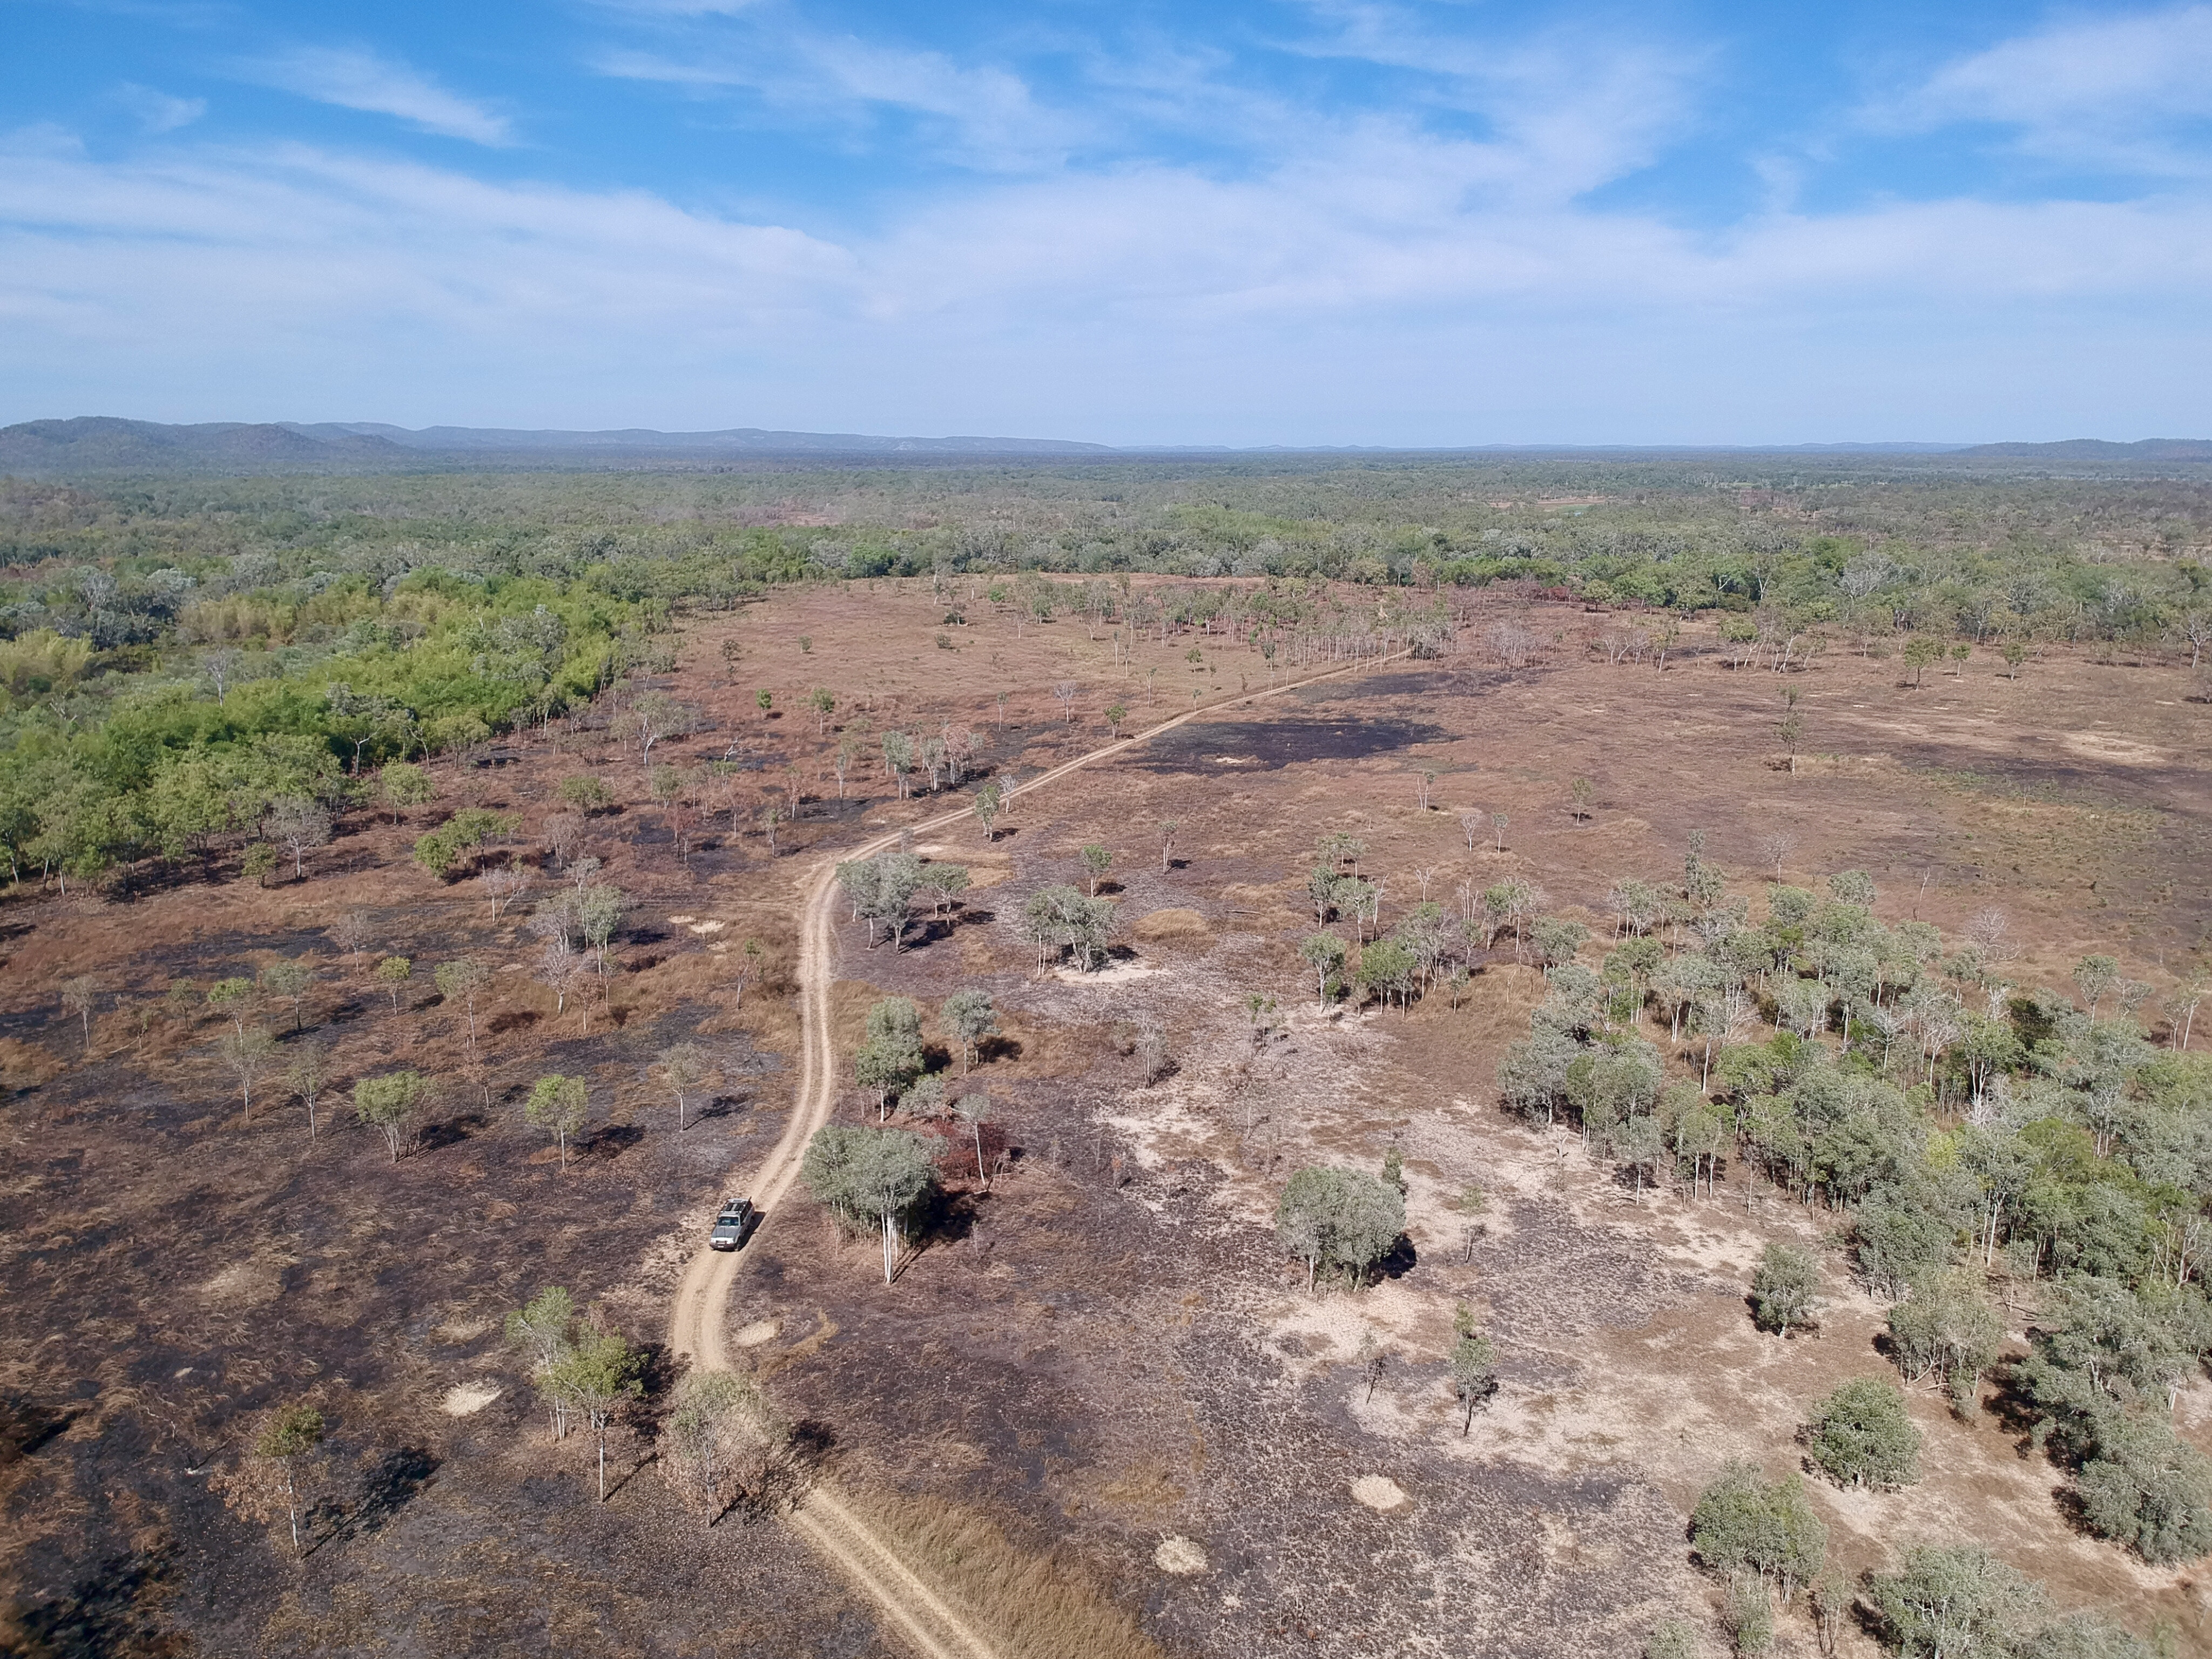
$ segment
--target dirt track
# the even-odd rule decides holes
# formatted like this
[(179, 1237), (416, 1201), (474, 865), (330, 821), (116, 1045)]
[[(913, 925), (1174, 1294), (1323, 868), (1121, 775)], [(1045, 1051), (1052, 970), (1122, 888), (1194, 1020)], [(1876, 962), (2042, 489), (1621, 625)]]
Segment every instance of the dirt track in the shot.
[[(834, 975), (831, 921), (836, 858), (816, 861), (803, 879), (798, 969), (803, 1048), (798, 1090), (787, 1129), (753, 1178), (750, 1191), (765, 1227), (798, 1176), (805, 1146), (835, 1109), (837, 1063), (830, 1034), (830, 988)], [(817, 1486), (790, 1517), (795, 1528), (872, 1599), (925, 1659), (994, 1659), (994, 1650), (826, 1486)], [(669, 1345), (672, 1353), (706, 1370), (728, 1368), (723, 1341), (728, 1297), (746, 1253), (719, 1253), (702, 1246), (686, 1268), (672, 1310)], [(1026, 794), (1075, 770), (1120, 754), (1193, 720), (1393, 660), (1400, 653), (1351, 663), (1200, 706), (1072, 759), (1008, 789), (1008, 796)], [(947, 829), (970, 816), (964, 805), (866, 842), (844, 854), (849, 859), (865, 859), (899, 843), (902, 835)]]

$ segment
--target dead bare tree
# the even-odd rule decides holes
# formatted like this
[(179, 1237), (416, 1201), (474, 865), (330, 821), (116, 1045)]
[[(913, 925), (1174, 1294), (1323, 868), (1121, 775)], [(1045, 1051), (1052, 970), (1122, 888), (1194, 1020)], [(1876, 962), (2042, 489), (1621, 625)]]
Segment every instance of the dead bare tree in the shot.
[(517, 863), (507, 866), (485, 869), (477, 879), (491, 903), (493, 918), (496, 920), (503, 908), (518, 897), (529, 886), (530, 876), (526, 868)]
[(1963, 935), (1987, 961), (2007, 960), (2018, 953), (2008, 937), (2008, 915), (2002, 908), (1990, 907), (1977, 912), (1967, 921), (1962, 930)]
[(82, 1030), (83, 1051), (89, 1054), (89, 1019), (97, 999), (98, 982), (90, 975), (80, 975), (63, 981), (60, 989), (60, 999), (64, 1012), (79, 1017)]
[(586, 829), (585, 818), (580, 813), (560, 813), (547, 817), (541, 827), (541, 836), (548, 848), (552, 852), (556, 864), (564, 866), (573, 859), (581, 844)]
[(307, 850), (329, 843), (333, 833), (333, 820), (330, 812), (314, 802), (301, 799), (286, 799), (275, 801), (265, 816), (261, 828), (264, 835), (282, 846), (295, 858), (295, 880), (304, 877), (304, 856)]
[(1796, 836), (1785, 830), (1776, 829), (1762, 832), (1754, 842), (1754, 849), (1761, 865), (1772, 867), (1774, 880), (1778, 884), (1782, 879), (1784, 861), (1796, 845)]
[(356, 909), (345, 913), (330, 930), (331, 940), (342, 953), (352, 958), (357, 973), (371, 933), (369, 919), (366, 910)]

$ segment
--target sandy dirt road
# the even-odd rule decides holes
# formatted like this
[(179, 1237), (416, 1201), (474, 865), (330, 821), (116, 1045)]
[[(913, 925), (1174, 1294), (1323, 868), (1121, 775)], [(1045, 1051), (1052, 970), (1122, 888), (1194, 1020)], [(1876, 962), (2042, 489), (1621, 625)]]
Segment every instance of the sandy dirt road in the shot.
[[(836, 866), (842, 859), (865, 859), (898, 844), (902, 834), (946, 830), (972, 816), (965, 801), (960, 806), (817, 860), (801, 878), (798, 981), (801, 1009), (802, 1048), (795, 1101), (783, 1134), (754, 1176), (749, 1191), (767, 1226), (797, 1178), (807, 1143), (835, 1109), (839, 1070), (831, 1033), (830, 991), (836, 969), (833, 927)], [(994, 1659), (994, 1649), (825, 1483), (817, 1483), (789, 1516), (795, 1528), (877, 1603), (890, 1625), (926, 1659)], [(702, 1244), (686, 1268), (672, 1310), (669, 1344), (672, 1352), (702, 1370), (728, 1369), (725, 1344), (730, 1296), (748, 1252), (717, 1252)], [(1010, 797), (1025, 796), (1076, 770), (1108, 760), (1187, 723), (1378, 665), (1407, 654), (1403, 651), (1340, 665), (1272, 687), (1202, 705), (1076, 757), (1012, 787)]]

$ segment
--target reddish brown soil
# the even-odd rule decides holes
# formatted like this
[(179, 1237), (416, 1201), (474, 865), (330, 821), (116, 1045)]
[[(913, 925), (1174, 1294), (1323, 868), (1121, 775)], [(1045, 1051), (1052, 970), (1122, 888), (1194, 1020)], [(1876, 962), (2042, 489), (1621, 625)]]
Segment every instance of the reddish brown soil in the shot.
[[(987, 986), (1006, 1008), (1006, 1036), (980, 1069), (1008, 1167), (985, 1192), (950, 1139), (942, 1213), (894, 1286), (801, 1206), (760, 1237), (732, 1316), (780, 1322), (757, 1363), (846, 1475), (996, 1510), (1029, 1543), (1075, 1547), (1178, 1650), (1212, 1653), (1625, 1652), (1652, 1619), (1702, 1596), (1680, 1531), (1702, 1473), (1735, 1449), (1788, 1468), (1802, 1407), (1846, 1373), (1879, 1370), (1872, 1305), (1845, 1297), (1822, 1340), (1780, 1346), (1748, 1337), (1739, 1266), (1767, 1235), (1813, 1236), (1824, 1223), (1767, 1196), (1747, 1220), (1737, 1176), (1711, 1205), (1627, 1196), (1488, 1109), (1488, 1078), (1535, 992), (1505, 951), (1462, 1008), (1317, 1024), (1296, 957), (1304, 870), (1324, 830), (1361, 834), (1389, 907), (1517, 872), (1595, 917), (1616, 877), (1674, 871), (1692, 828), (1750, 891), (1755, 834), (1787, 828), (1791, 879), (1863, 866), (1882, 884), (1881, 911), (1956, 925), (1995, 902), (2030, 947), (2021, 972), (2051, 983), (2092, 944), (2160, 985), (2206, 941), (2205, 710), (2178, 672), (2046, 659), (2010, 682), (1983, 659), (1902, 690), (1893, 665), (1832, 654), (1802, 678), (1810, 751), (1794, 776), (1778, 760), (1778, 682), (1693, 652), (1658, 672), (1585, 660), (1568, 611), (1536, 619), (1567, 637), (1549, 663), (1508, 675), (1475, 649), (1233, 712), (1020, 803), (994, 847), (969, 827), (944, 840), (988, 884), (915, 950), (844, 941), (841, 1025), (878, 995)], [(441, 774), (443, 799), (402, 824), (356, 817), (301, 881), (257, 890), (217, 868), (124, 902), (23, 894), (7, 903), (0, 1028), (9, 1177), (0, 1346), (11, 1411), (0, 1514), (19, 1646), (29, 1653), (568, 1650), (660, 1653), (881, 1652), (865, 1614), (780, 1528), (680, 1517), (649, 1462), (595, 1506), (581, 1441), (551, 1446), (495, 1321), (542, 1284), (563, 1282), (642, 1341), (658, 1339), (679, 1253), (781, 1120), (794, 1026), (778, 968), (731, 1010), (727, 947), (755, 936), (786, 961), (795, 874), (870, 823), (923, 816), (864, 760), (840, 804), (805, 691), (830, 687), (849, 736), (964, 723), (989, 761), (1028, 773), (1101, 741), (1109, 696), (1160, 711), (1267, 679), (1255, 653), (1198, 637), (1141, 644), (1126, 684), (1080, 617), (1022, 629), (973, 599), (960, 628), (924, 583), (800, 592), (690, 626), (673, 686), (710, 724), (653, 757), (802, 765), (810, 805), (777, 856), (724, 818), (685, 867), (635, 758), (590, 730), (491, 770)], [(585, 1036), (524, 973), (501, 975), (479, 1074), (428, 972), (464, 949), (501, 967), (532, 955), (517, 919), (405, 863), (410, 837), (470, 796), (542, 819), (559, 777), (587, 768), (622, 794), (587, 843), (637, 902), (615, 952), (624, 967)], [(2021, 1459), (1992, 1418), (1956, 1425), (1929, 1408), (1929, 1480), (1887, 1510), (1822, 1498), (1850, 1565), (1928, 1528), (1978, 1534), (2079, 1603), (2205, 1637), (2194, 1574), (2149, 1574), (2066, 1530), (2049, 1469)], [(308, 1020), (337, 1049), (340, 1079), (405, 1064), (458, 1080), (418, 1152), (398, 1164), (343, 1112), (311, 1144), (298, 1106), (274, 1098), (242, 1124), (204, 1007), (164, 1008), (167, 981), (246, 971), (280, 953), (320, 964)], [(1376, 1291), (1311, 1304), (1263, 1224), (1272, 1185), (1316, 1154), (1376, 1160), (1395, 1133), (1413, 1176), (1414, 1256)], [(314, 1554), (296, 1568), (216, 1502), (207, 1482), (263, 1405), (304, 1396), (332, 1419), (335, 1477)], [(1124, 919), (1191, 911), (1125, 935), (1123, 963), (1151, 974), (1085, 986), (1034, 978), (1012, 918), (1091, 838), (1112, 846)], [(1508, 1355), (1500, 1401), (1463, 1443), (1441, 1380), (1451, 1304), (1473, 1302)], [(642, 1072), (659, 1046), (695, 1032), (725, 1068), (714, 1112), (681, 1136)], [(530, 1079), (556, 1068), (590, 1078), (598, 1121), (566, 1170), (519, 1114)], [(324, 930), (353, 907), (418, 969), (402, 1012), (337, 961)], [(1167, 1026), (1178, 1073), (1144, 1091), (1126, 1048), (1143, 1019)], [(1251, 1058), (1239, 999), (1256, 989), (1306, 1013)], [(1473, 1177), (1501, 1194), (1471, 1258), (1443, 1197)], [(1395, 1355), (1369, 1402), (1338, 1330), (1382, 1329)], [(53, 988), (82, 972), (104, 987), (88, 1057)], [(1504, 850), (1462, 839), (1460, 806), (1510, 812)], [(1395, 1480), (1410, 1506), (1376, 1514), (1346, 1495), (1366, 1473)], [(1164, 1534), (1200, 1542), (1206, 1571), (1178, 1577), (1152, 1564)], [(471, 1417), (439, 1409), (447, 1389), (483, 1378), (506, 1392)], [(649, 1413), (618, 1444), (624, 1475), (650, 1452)], [(1576, 776), (1597, 786), (1587, 827), (1566, 811)], [(1160, 870), (1157, 824), (1178, 819), (1174, 867)], [(1049, 687), (1079, 682), (1071, 723)]]

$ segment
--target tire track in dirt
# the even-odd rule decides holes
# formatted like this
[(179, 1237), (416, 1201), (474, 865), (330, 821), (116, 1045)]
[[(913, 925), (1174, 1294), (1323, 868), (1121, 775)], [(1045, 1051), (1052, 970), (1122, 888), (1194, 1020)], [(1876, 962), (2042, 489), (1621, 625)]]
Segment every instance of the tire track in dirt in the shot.
[[(799, 1174), (806, 1144), (835, 1109), (837, 1067), (831, 1030), (830, 995), (834, 964), (832, 921), (836, 856), (828, 856), (809, 867), (799, 885), (800, 933), (798, 968), (802, 1035), (800, 1072), (793, 1107), (782, 1134), (755, 1175), (750, 1193), (761, 1214), (754, 1231), (767, 1226)], [(924, 1659), (995, 1659), (994, 1650), (823, 1482), (811, 1489), (788, 1516), (792, 1526), (877, 1604)], [(746, 1252), (718, 1252), (702, 1245), (687, 1267), (672, 1308), (669, 1343), (672, 1352), (702, 1370), (728, 1369), (724, 1338), (729, 1297)], [(1007, 790), (1008, 796), (1024, 795), (1083, 768), (1116, 757), (1188, 722), (1406, 657), (1411, 647), (1188, 710), (1137, 733), (1079, 755)], [(966, 805), (872, 839), (844, 853), (845, 859), (865, 859), (898, 844), (902, 835), (945, 830), (972, 816)]]

